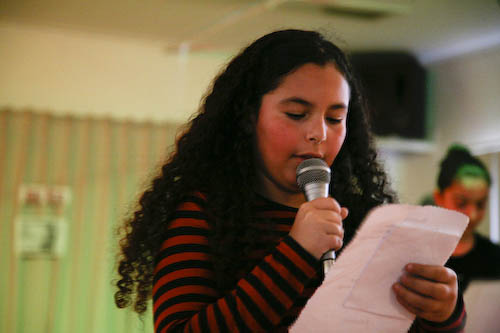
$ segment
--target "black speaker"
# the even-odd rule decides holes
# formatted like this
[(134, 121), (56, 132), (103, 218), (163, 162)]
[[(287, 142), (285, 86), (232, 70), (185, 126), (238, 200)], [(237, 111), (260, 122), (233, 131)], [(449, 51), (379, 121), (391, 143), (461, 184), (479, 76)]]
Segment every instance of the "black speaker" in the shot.
[(362, 90), (367, 98), (372, 129), (377, 136), (395, 136), (405, 138), (414, 138), (423, 139), (426, 135), (426, 109), (426, 71), (416, 58), (409, 53), (401, 52), (360, 52), (351, 54), (351, 60), (354, 70), (361, 82)]

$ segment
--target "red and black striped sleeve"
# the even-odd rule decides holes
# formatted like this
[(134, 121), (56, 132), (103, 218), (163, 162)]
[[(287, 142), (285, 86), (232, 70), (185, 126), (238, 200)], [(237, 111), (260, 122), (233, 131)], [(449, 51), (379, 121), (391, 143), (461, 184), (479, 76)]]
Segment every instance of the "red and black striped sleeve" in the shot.
[(162, 245), (156, 261), (153, 290), (153, 305), (155, 332), (181, 331), (186, 332), (259, 332), (273, 330), (288, 316), (295, 303), (302, 295), (307, 284), (316, 274), (317, 260), (305, 250), (289, 236), (285, 236), (271, 253), (265, 257), (252, 271), (239, 281), (234, 289), (222, 296), (216, 288), (208, 239), (209, 225), (202, 208), (204, 203), (202, 197), (193, 197), (179, 207), (174, 218), (168, 226), (167, 236)]

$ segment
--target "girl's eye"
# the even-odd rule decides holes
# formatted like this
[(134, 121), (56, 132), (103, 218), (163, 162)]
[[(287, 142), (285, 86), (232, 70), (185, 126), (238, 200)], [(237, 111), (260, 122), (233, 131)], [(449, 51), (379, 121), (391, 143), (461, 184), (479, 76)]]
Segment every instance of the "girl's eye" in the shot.
[(286, 115), (290, 118), (294, 120), (299, 120), (305, 117), (305, 114), (299, 113), (288, 113), (287, 111)]
[(341, 123), (342, 119), (340, 118), (336, 118), (328, 117), (326, 118), (327, 122), (328, 122), (332, 124), (336, 124)]

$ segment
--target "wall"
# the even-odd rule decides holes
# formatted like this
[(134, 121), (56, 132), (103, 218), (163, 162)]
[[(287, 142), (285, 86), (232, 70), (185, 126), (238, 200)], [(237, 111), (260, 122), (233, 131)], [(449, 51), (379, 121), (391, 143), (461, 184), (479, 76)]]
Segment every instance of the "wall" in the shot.
[[(427, 153), (394, 153), (384, 155), (393, 180), (402, 202), (411, 203), (418, 203), (420, 198), (434, 189), (440, 160), (444, 155), (448, 146), (454, 142), (460, 142), (469, 146), (474, 154), (485, 156), (484, 160), (488, 162), (487, 154), (500, 152), (500, 45), (489, 49), (467, 54), (443, 61), (427, 65), (431, 80), (429, 107), (431, 116), (433, 117), (431, 139), (433, 146)], [(489, 234), (489, 219), (485, 218), (479, 229), (485, 235)]]
[(0, 106), (8, 106), (14, 109), (30, 107), (37, 110), (44, 110), (59, 114), (86, 114), (135, 119), (151, 119), (179, 123), (183, 122), (197, 109), (200, 98), (205, 91), (209, 83), (226, 59), (228, 55), (212, 53), (198, 53), (187, 56), (169, 52), (165, 49), (165, 43), (161, 41), (140, 41), (132, 39), (117, 38), (100, 35), (0, 22), (0, 44), (1, 50), (0, 75)]
[[(492, 153), (500, 153), (500, 45), (485, 50), (465, 55), (431, 65), (430, 69), (435, 77), (435, 107), (434, 112), (436, 119), (436, 127), (435, 134), (437, 147), (436, 156), (442, 156), (447, 146), (453, 142), (459, 141), (470, 147), (472, 152), (482, 158), (487, 166)], [(490, 228), (489, 224), (490, 220), (487, 216), (478, 229), (482, 234), (489, 235)], [(496, 187), (497, 194), (499, 185), (497, 182)], [(500, 235), (495, 235), (496, 239)]]
[(500, 151), (500, 110), (499, 106), (500, 90), (500, 46), (465, 55), (431, 65), (429, 67), (435, 79), (435, 97), (434, 112), (436, 119), (436, 141), (442, 150), (451, 142), (459, 140), (468, 145), (477, 152), (492, 150)]
[[(0, 107), (18, 111), (29, 109), (63, 115), (70, 113), (88, 122), (88, 115), (138, 120), (149, 119), (175, 125), (184, 122), (198, 106), (199, 101), (211, 79), (228, 58), (226, 54), (198, 53), (184, 57), (166, 52), (163, 41), (142, 41), (22, 25), (0, 23)], [(74, 325), (78, 323), (89, 332), (132, 331), (130, 323), (136, 324), (134, 317), (116, 311), (112, 303), (108, 274), (97, 285), (98, 289), (90, 289), (96, 283), (95, 276), (88, 274), (95, 266), (101, 273), (111, 274), (109, 252), (97, 251), (102, 242), (96, 245), (90, 234), (101, 228), (89, 211), (79, 213), (81, 236), (71, 231), (70, 237), (76, 241), (74, 251), (78, 251), (84, 263), (76, 280), (66, 280), (67, 275), (75, 275), (69, 259), (59, 262), (21, 262), (13, 256), (13, 244), (9, 237), (17, 210), (13, 200), (16, 195), (16, 184), (27, 182), (60, 181), (64, 179), (75, 184), (82, 181), (83, 168), (72, 170), (65, 176), (52, 167), (56, 163), (64, 163), (53, 155), (46, 162), (40, 151), (49, 147), (43, 144), (54, 142), (56, 133), (49, 136), (43, 126), (33, 132), (16, 133), (25, 116), (21, 115), (14, 121), (2, 116), (0, 124), (0, 161), (13, 161), (2, 166), (1, 203), (2, 207), (0, 255), (2, 267), (8, 267), (8, 274), (0, 277), (0, 331), (15, 327), (15, 332), (78, 332)], [(417, 203), (421, 196), (433, 190), (439, 161), (449, 143), (460, 140), (478, 151), (495, 149), (500, 141), (500, 112), (497, 105), (500, 88), (500, 48), (499, 47), (428, 65), (432, 79), (430, 109), (435, 118), (430, 148), (424, 152), (406, 152), (390, 149), (384, 151), (382, 156), (403, 203)], [(101, 186), (91, 182), (86, 185), (85, 200), (91, 201), (90, 189)], [(94, 309), (90, 309), (91, 300), (81, 298), (95, 295), (101, 303)], [(88, 248), (98, 257), (91, 261), (82, 257)], [(137, 183), (131, 180), (127, 196), (137, 189)], [(60, 131), (59, 121), (44, 121)], [(107, 218), (117, 220), (118, 212), (109, 213)], [(172, 138), (158, 141), (159, 146), (171, 142)], [(10, 315), (15, 322), (7, 322), (5, 314)], [(15, 171), (16, 177), (4, 176)], [(45, 169), (36, 169), (45, 162)], [(29, 164), (20, 163), (28, 157)], [(107, 238), (111, 229), (106, 229)], [(85, 294), (89, 290), (96, 294)], [(104, 261), (108, 266), (100, 266)]]
[[(4, 268), (0, 278), (0, 332), (19, 333), (77, 333), (134, 332), (151, 331), (152, 323), (150, 311), (142, 324), (136, 315), (127, 310), (118, 310), (114, 304), (115, 259), (118, 245), (116, 229), (133, 207), (132, 203), (148, 183), (148, 177), (154, 174), (176, 132), (176, 126), (118, 121), (85, 117), (57, 116), (40, 113), (4, 110), (0, 109), (0, 216), (0, 266)], [(27, 220), (39, 226), (46, 221), (57, 221), (67, 227), (61, 234), (66, 248), (59, 253), (52, 251), (20, 252), (22, 236), (21, 222)], [(20, 198), (21, 186), (34, 184), (49, 188), (64, 186), (70, 191), (70, 199), (63, 205), (52, 205), (49, 200), (26, 201)]]
[(429, 114), (432, 118), (429, 139), (432, 144), (426, 152), (385, 152), (383, 156), (386, 165), (391, 171), (394, 185), (398, 190), (402, 202), (417, 203), (422, 196), (434, 189), (437, 169), (440, 161), (449, 145), (454, 142), (461, 142), (469, 146), (474, 153), (481, 154), (500, 151), (500, 110), (499, 106), (500, 78), (500, 45), (493, 48), (464, 55), (436, 63), (428, 64), (429, 78)]
[[(166, 52), (163, 41), (142, 41), (32, 26), (0, 23), (0, 157), (0, 263), (7, 273), (0, 275), (0, 332), (18, 333), (109, 332), (152, 332), (151, 314), (146, 315), (143, 324), (133, 312), (116, 309), (113, 300), (114, 258), (117, 242), (114, 231), (152, 167), (162, 157), (173, 140), (176, 128), (194, 112), (210, 81), (227, 57), (221, 54), (207, 53), (185, 56)], [(57, 215), (67, 222), (67, 248), (61, 257), (22, 257), (16, 251), (17, 228), (20, 216), (30, 215), (40, 222), (49, 212), (43, 206), (35, 209), (21, 205), (18, 200), (20, 185), (34, 183), (46, 186), (61, 185), (69, 187), (73, 194), (71, 204)]]

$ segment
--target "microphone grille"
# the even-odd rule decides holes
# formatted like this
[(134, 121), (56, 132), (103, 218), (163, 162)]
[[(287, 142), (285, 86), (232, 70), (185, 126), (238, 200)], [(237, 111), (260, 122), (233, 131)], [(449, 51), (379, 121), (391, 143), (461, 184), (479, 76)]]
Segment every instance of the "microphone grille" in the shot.
[(330, 183), (331, 177), (331, 172), (329, 167), (322, 159), (316, 158), (312, 158), (302, 161), (298, 166), (296, 170), (296, 176), (297, 182), (300, 188), (304, 190), (305, 185), (311, 183)]

